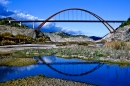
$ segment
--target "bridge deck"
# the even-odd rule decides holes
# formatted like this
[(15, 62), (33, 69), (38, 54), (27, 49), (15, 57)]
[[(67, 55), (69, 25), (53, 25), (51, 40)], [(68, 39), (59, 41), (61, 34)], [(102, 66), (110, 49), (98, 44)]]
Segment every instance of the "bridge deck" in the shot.
[(116, 23), (114, 22), (119, 23), (126, 22), (123, 20), (107, 20), (103, 21), (95, 20), (50, 20), (48, 21), (44, 20), (8, 20), (11, 22), (103, 22)]

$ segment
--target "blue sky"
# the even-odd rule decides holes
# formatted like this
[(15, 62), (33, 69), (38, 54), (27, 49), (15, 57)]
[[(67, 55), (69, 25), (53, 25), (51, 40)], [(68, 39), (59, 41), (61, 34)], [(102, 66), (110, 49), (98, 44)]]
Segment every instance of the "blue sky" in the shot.
[[(46, 19), (53, 14), (61, 10), (69, 8), (80, 8), (88, 10), (98, 15), (104, 19), (107, 20), (127, 20), (128, 17), (130, 17), (130, 5), (129, 7), (130, 0), (0, 0), (0, 17), (12, 17), (18, 20), (25, 20), (23, 19), (29, 20), (42, 19)], [(84, 34), (90, 36), (92, 35), (97, 36), (103, 36), (109, 32), (103, 24), (97, 23), (47, 23), (46, 25), (42, 27), (42, 30), (45, 31), (49, 32), (50, 31), (63, 31), (72, 34)], [(121, 24), (111, 24), (115, 29), (117, 27)], [(39, 24), (41, 23), (35, 23), (35, 29)], [(55, 19), (55, 18), (56, 17), (52, 18)], [(62, 13), (61, 15), (63, 15)], [(58, 18), (58, 15), (57, 16)], [(91, 18), (91, 15), (90, 16)], [(62, 16), (61, 17), (62, 19)]]

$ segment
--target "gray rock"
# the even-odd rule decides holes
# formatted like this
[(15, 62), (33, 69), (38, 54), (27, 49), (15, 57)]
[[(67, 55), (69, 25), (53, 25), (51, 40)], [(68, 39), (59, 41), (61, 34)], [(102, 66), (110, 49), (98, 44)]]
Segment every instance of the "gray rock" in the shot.
[(102, 40), (106, 40), (107, 42), (110, 41), (114, 40), (117, 41), (130, 41), (130, 25), (128, 25), (121, 28), (118, 28), (115, 33), (110, 33), (104, 37), (103, 36)]
[[(79, 36), (77, 37), (69, 36), (66, 38), (63, 37), (57, 34), (60, 32), (52, 33), (43, 33), (45, 32), (41, 33), (40, 31), (40, 37), (49, 37), (52, 42), (83, 42), (92, 41), (94, 40), (90, 38), (86, 36), (86, 37)], [(5, 25), (0, 25), (0, 31), (1, 33), (8, 32), (9, 32), (15, 36), (15, 35), (19, 34), (29, 36), (33, 38), (36, 38), (36, 33), (34, 29), (28, 28), (13, 27), (12, 27)]]
[(78, 37), (74, 37), (68, 36), (70, 37), (64, 38), (62, 37), (56, 33), (44, 33), (45, 35), (49, 37), (51, 41), (56, 42), (83, 42), (92, 41), (94, 40), (88, 37), (81, 37), (83, 36)]
[(29, 36), (33, 38), (37, 37), (36, 36), (35, 31), (34, 29), (27, 28), (29, 29), (25, 28), (16, 27), (12, 27), (5, 25), (0, 25), (0, 31), (1, 33), (8, 32), (9, 32), (15, 36), (15, 35), (19, 34)]

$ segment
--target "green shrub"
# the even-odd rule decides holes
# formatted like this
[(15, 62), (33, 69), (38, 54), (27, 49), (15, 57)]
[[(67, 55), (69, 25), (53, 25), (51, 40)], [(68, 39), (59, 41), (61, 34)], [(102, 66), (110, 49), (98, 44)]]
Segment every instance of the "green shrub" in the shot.
[(130, 18), (128, 18), (127, 21), (123, 22), (119, 27), (123, 27), (127, 25), (130, 25)]
[(38, 38), (38, 42), (44, 42), (45, 38)]
[(17, 23), (11, 23), (11, 27), (19, 27), (21, 26)]
[(7, 25), (8, 23), (8, 21), (4, 19), (3, 19), (1, 20), (0, 21), (0, 25)]
[(96, 50), (94, 53), (94, 56), (100, 57), (104, 57), (105, 55), (100, 52), (101, 51)]

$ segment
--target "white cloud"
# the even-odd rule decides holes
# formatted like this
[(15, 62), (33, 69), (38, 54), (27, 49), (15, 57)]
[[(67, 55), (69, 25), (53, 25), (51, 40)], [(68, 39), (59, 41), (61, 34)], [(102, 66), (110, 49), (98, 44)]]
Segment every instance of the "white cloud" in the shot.
[(33, 16), (29, 14), (20, 13), (16, 13), (16, 16), (22, 19), (31, 20), (37, 20), (39, 18), (34, 16)]
[(13, 15), (10, 17), (12, 17), (18, 20), (36, 20), (40, 18), (34, 16), (30, 14), (26, 14), (21, 12), (17, 10), (15, 10)]
[(5, 5), (9, 4), (10, 2), (7, 0), (0, 0), (0, 4)]
[(79, 30), (75, 30), (74, 28), (70, 28), (56, 25), (56, 23), (53, 23), (49, 24), (45, 26), (43, 26), (40, 30), (43, 32), (57, 32), (61, 31), (69, 34), (78, 35), (83, 34), (83, 32)]
[(83, 32), (79, 30), (75, 30), (71, 28), (62, 28), (62, 30), (63, 32), (75, 35), (79, 35), (84, 33)]
[[(13, 15), (10, 16), (17, 20), (46, 20), (32, 15), (30, 14), (23, 13), (17, 10), (15, 10)], [(47, 24), (46, 22), (44, 26), (47, 26), (51, 24), (51, 22), (47, 22)], [(38, 22), (34, 24), (37, 26), (39, 25), (43, 22)]]
[[(0, 15), (1, 19), (3, 17), (11, 17), (17, 20), (44, 20), (46, 19), (42, 19), (38, 17), (32, 15), (28, 13), (24, 13), (17, 10), (12, 11), (7, 9), (5, 5), (9, 4), (10, 2), (7, 0), (0, 0)], [(77, 30), (75, 30), (71, 28), (65, 28), (61, 26), (57, 26), (54, 22), (49, 22), (45, 23), (45, 24), (41, 29), (41, 30), (49, 32), (49, 31), (52, 32), (62, 31), (67, 33), (77, 35), (82, 34), (82, 32)], [(35, 23), (35, 28), (36, 28), (43, 22), (37, 22), (39, 23)], [(28, 26), (32, 27), (32, 23), (27, 23)], [(53, 20), (52, 18), (51, 20)]]

